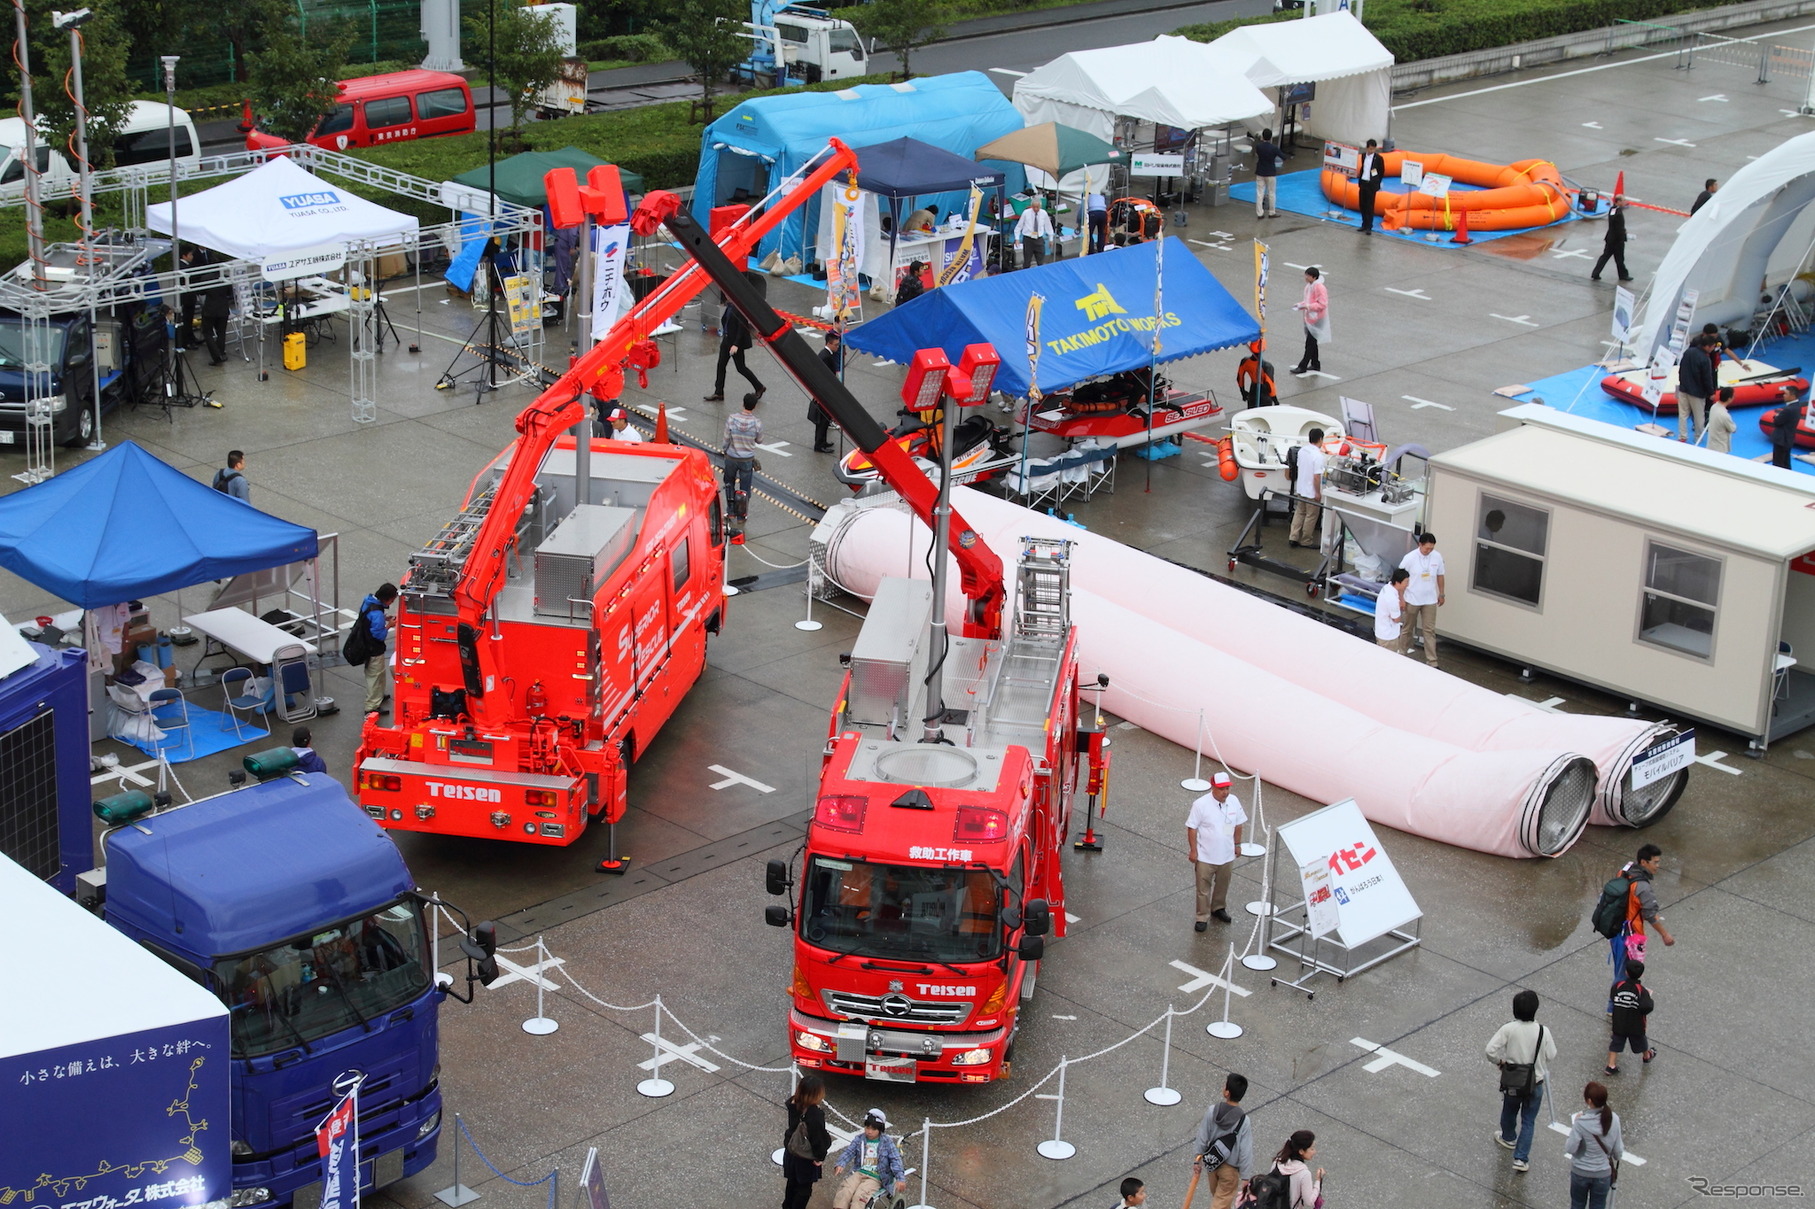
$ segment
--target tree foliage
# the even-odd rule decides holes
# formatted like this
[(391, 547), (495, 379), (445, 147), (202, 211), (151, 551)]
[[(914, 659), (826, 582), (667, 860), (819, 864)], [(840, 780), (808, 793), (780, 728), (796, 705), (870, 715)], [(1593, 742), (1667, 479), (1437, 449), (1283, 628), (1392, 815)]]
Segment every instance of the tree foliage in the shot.
[(912, 51), (942, 39), (946, 32), (947, 10), (941, 0), (872, 0), (849, 10), (849, 19), (862, 32), (880, 42), (898, 57), (902, 78), (910, 77), (910, 59)]
[(489, 86), (508, 100), (511, 114), (510, 132), (520, 142), (523, 123), (539, 94), (558, 79), (565, 50), (557, 23), (516, 0), (491, 0), (486, 8), (464, 19), (472, 53), (464, 54), (469, 64), (485, 62)]
[[(99, 0), (88, 5), (95, 14), (79, 29), (89, 162), (97, 169), (111, 166), (113, 142), (128, 116), (132, 92), (127, 75), (128, 37), (121, 25), (117, 0)], [(76, 125), (70, 32), (54, 28), (52, 12), (56, 0), (36, 0), (28, 5), (34, 110), (49, 143), (75, 165), (73, 133)]]
[(290, 19), (281, 20), (266, 31), (263, 49), (250, 55), (249, 91), (262, 128), (269, 133), (295, 143), (306, 139), (323, 115), (333, 108), (338, 94), (338, 83), (355, 33), (345, 22), (332, 28), (319, 21), (305, 36)]
[(713, 114), (713, 97), (717, 84), (728, 76), (732, 69), (751, 55), (752, 41), (743, 23), (749, 19), (749, 7), (746, 0), (675, 0), (668, 10), (668, 17), (659, 30), (663, 39), (696, 72), (701, 84), (705, 120), (710, 122)]

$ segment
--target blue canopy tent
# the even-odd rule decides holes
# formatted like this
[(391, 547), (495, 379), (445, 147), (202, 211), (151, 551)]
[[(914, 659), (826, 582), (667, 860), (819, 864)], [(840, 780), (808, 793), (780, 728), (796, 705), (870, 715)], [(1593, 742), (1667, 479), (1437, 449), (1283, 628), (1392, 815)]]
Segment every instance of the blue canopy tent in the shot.
[(894, 243), (901, 232), (905, 199), (952, 193), (963, 198), (967, 207), (971, 187), (996, 190), (999, 200), (1005, 177), (1003, 171), (911, 138), (904, 137), (864, 148), (861, 154), (857, 181), (859, 188), (888, 200), (891, 264), (895, 263)]
[(130, 441), (53, 478), (0, 500), (0, 566), (72, 603), (91, 609), (173, 591), (195, 584), (310, 559), (319, 552), (316, 531), (265, 514), (173, 468)]
[[(1025, 396), (1031, 383), (1026, 316), (1030, 296), (1043, 295), (1038, 382), (1043, 393), (1061, 390), (1092, 377), (1140, 367), (1153, 362), (1157, 241), (935, 289), (849, 331), (848, 347), (904, 364), (921, 348), (942, 348), (955, 364), (967, 344), (993, 343), (1003, 360), (994, 386), (1008, 396)], [(1190, 357), (1256, 339), (1259, 325), (1177, 238), (1168, 236), (1161, 303), (1164, 309), (1159, 363)]]
[[(834, 92), (795, 93), (748, 99), (708, 126), (704, 132), (693, 205), (695, 217), (704, 225), (713, 207), (736, 201), (756, 202), (837, 137), (859, 152), (860, 174), (868, 169), (862, 149), (910, 135), (915, 139), (968, 160), (980, 145), (1025, 126), (1024, 120), (987, 76), (978, 72), (963, 72), (889, 85), (863, 85)], [(806, 259), (818, 222), (818, 198), (803, 204), (758, 246), (758, 260), (777, 250)], [(968, 192), (969, 181), (984, 171), (973, 162), (961, 186)], [(943, 204), (948, 210), (962, 199), (949, 199)]]

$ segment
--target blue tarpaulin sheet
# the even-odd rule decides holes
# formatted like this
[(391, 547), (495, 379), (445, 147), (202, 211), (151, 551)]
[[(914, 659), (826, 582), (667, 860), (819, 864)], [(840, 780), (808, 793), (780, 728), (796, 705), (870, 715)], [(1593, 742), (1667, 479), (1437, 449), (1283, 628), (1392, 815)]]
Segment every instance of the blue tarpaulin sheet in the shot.
[(132, 442), (126, 442), (89, 461), (0, 500), (0, 566), (65, 600), (86, 608), (113, 605), (251, 571), (285, 565), (314, 557), (319, 549), (315, 531), (265, 514), (166, 464)]
[(1159, 243), (1140, 244), (935, 289), (853, 330), (846, 336), (849, 347), (904, 364), (921, 348), (942, 348), (955, 365), (967, 344), (992, 343), (1003, 360), (994, 387), (1011, 396), (1025, 396), (1031, 381), (1026, 317), (1031, 294), (1044, 296), (1039, 335), (1038, 383), (1043, 393), (1061, 390), (1095, 376), (1136, 368), (1153, 362), (1154, 328), (1160, 326), (1159, 363), (1197, 355), (1256, 339), (1259, 325), (1180, 241), (1169, 236), (1164, 261), (1164, 284), (1157, 323), (1155, 282)]

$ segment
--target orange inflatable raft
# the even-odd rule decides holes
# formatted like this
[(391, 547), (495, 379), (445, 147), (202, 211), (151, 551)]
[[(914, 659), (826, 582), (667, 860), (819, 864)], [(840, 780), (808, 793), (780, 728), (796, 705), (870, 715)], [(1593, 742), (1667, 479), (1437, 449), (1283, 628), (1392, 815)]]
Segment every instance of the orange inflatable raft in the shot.
[[(1398, 177), (1406, 159), (1422, 164), (1426, 174), (1438, 174), (1478, 188), (1437, 197), (1415, 192), (1378, 192), (1374, 211), (1387, 230), (1455, 230), (1460, 212), (1467, 211), (1467, 226), (1477, 230), (1508, 230), (1543, 226), (1566, 217), (1570, 211), (1570, 193), (1554, 163), (1535, 159), (1502, 165), (1439, 154), (1399, 150), (1382, 154), (1387, 177)], [(1348, 175), (1326, 167), (1320, 177), (1325, 197), (1348, 209), (1359, 210), (1359, 185)]]

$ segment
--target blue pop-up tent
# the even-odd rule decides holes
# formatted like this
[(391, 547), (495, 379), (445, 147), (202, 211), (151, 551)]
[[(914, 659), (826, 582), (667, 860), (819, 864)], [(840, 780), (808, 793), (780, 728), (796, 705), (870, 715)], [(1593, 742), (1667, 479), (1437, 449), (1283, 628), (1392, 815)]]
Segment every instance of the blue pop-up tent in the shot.
[[(1044, 297), (1039, 328), (1038, 384), (1044, 393), (1061, 390), (1092, 377), (1145, 366), (1154, 360), (1157, 241), (935, 289), (848, 332), (847, 346), (904, 364), (921, 348), (941, 348), (955, 364), (967, 344), (992, 343), (1003, 360), (994, 387), (1011, 396), (1026, 395), (1030, 382), (1027, 313), (1032, 294)], [(1177, 238), (1168, 238), (1164, 265), (1158, 362), (1168, 362), (1254, 340), (1259, 325)]]
[[(969, 160), (978, 147), (1025, 125), (1024, 120), (987, 76), (979, 72), (962, 72), (889, 85), (863, 85), (834, 92), (803, 92), (748, 99), (705, 128), (693, 204), (695, 217), (704, 225), (710, 208), (733, 201), (756, 201), (826, 147), (833, 136), (858, 151), (862, 172), (862, 148), (907, 136)], [(818, 230), (818, 198), (803, 204), (759, 244), (758, 258), (778, 249), (786, 255), (805, 257), (812, 233)], [(940, 203), (947, 211), (962, 204), (965, 194), (955, 194)], [(987, 175), (992, 169), (972, 164), (970, 175)], [(1019, 188), (1021, 180), (1010, 179), (1010, 188)]]
[(72, 603), (88, 608), (109, 606), (247, 572), (290, 564), (317, 556), (316, 532), (261, 512), (173, 468), (130, 441), (55, 477), (0, 500), (0, 566)]

